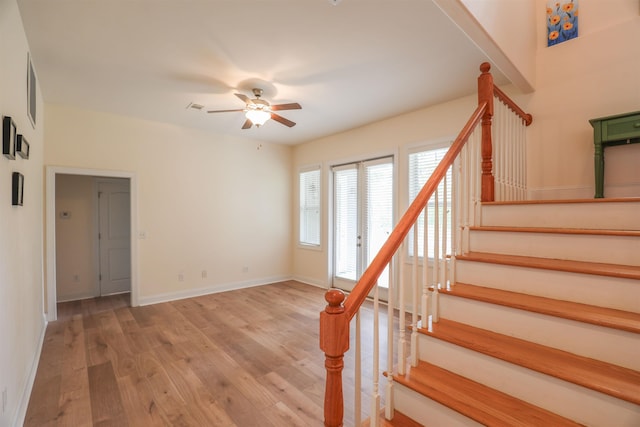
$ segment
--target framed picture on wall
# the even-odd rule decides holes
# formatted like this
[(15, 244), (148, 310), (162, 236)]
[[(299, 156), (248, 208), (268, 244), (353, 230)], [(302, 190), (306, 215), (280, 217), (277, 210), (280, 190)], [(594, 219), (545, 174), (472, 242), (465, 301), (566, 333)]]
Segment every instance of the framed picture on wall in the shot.
[(574, 38), (578, 37), (579, 0), (547, 0), (546, 8), (547, 38), (547, 46), (550, 47)]
[(18, 172), (13, 172), (12, 181), (12, 205), (17, 206), (23, 206), (24, 184), (24, 175)]
[(15, 159), (16, 141), (16, 126), (14, 120), (9, 116), (4, 116), (2, 122), (2, 151), (4, 156), (11, 160)]
[(18, 155), (24, 159), (28, 159), (29, 157), (29, 151), (30, 147), (29, 144), (24, 136), (20, 134), (17, 135), (16, 151)]
[(36, 87), (37, 83), (35, 74), (30, 54), (28, 54), (27, 71), (27, 110), (28, 116), (31, 122), (34, 129), (36, 125)]

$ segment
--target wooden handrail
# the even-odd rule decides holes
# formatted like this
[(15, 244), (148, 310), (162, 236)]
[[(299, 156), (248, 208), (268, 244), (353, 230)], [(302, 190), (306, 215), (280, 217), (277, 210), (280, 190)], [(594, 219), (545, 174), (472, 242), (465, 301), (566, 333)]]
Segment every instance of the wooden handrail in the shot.
[(512, 110), (516, 114), (524, 120), (525, 126), (529, 126), (532, 122), (533, 118), (531, 114), (526, 113), (497, 86), (494, 86), (493, 90), (496, 97), (497, 97)]
[(450, 148), (441, 160), (428, 180), (397, 224), (388, 238), (361, 277), (357, 284), (344, 303), (345, 311), (348, 318), (352, 319), (374, 286), (382, 272), (404, 240), (407, 234), (419, 216), (441, 181), (473, 131), (485, 112), (486, 108), (486, 102), (478, 106)]

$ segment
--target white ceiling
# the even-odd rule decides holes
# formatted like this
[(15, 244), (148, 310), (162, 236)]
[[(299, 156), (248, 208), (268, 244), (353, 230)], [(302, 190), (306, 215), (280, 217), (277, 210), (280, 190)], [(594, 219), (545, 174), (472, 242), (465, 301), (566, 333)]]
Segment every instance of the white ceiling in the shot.
[[(33, 60), (45, 102), (132, 116), (282, 144), (297, 144), (476, 92), (479, 64), (489, 59), (429, 0), (343, 0), (337, 5), (325, 0), (18, 0)], [(243, 103), (232, 94), (238, 91), (250, 96), (252, 87), (264, 88), (264, 98), (272, 103), (299, 102), (303, 110), (283, 111), (281, 115), (297, 123), (292, 129), (272, 121), (259, 128), (240, 130), (244, 120), (242, 112), (213, 114), (186, 108), (190, 102), (204, 105), (205, 110), (243, 108)], [(497, 83), (506, 83), (506, 78), (495, 67), (492, 72)]]

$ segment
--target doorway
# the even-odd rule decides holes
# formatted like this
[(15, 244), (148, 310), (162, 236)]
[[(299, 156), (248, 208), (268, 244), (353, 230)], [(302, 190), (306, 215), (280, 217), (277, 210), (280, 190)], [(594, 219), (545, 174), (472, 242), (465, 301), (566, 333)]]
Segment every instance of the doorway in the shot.
[(129, 292), (131, 287), (130, 260), (130, 199), (129, 180), (122, 178), (106, 178), (82, 175), (57, 174), (55, 190), (56, 270), (56, 288), (57, 302), (75, 301), (120, 293)]
[[(347, 291), (351, 291), (366, 268), (371, 262), (391, 233), (393, 226), (393, 156), (380, 158), (334, 166), (332, 170), (333, 180), (333, 222), (334, 226), (333, 247), (333, 286)], [(389, 288), (388, 266), (377, 281), (381, 288)]]
[[(112, 235), (122, 237), (122, 231), (128, 231), (128, 237), (123, 238), (128, 241), (129, 249), (123, 251), (114, 246), (117, 250), (113, 251), (115, 265), (111, 266), (114, 280), (111, 288), (106, 288), (105, 293), (117, 293), (123, 289), (117, 286), (123, 286), (123, 272), (128, 272), (128, 285), (131, 291), (129, 297), (131, 306), (138, 306), (137, 238), (137, 227), (134, 219), (137, 218), (137, 179), (134, 173), (126, 172), (83, 169), (49, 166), (46, 170), (46, 294), (47, 321), (53, 321), (57, 319), (57, 304), (58, 300), (57, 289), (57, 250), (56, 219), (69, 214), (73, 217), (73, 212), (66, 212), (56, 207), (56, 180), (65, 175), (72, 175), (92, 177), (98, 182), (126, 182), (128, 187), (128, 195), (116, 189), (112, 201), (115, 201), (114, 206), (118, 205), (126, 210), (128, 200), (128, 213), (120, 213), (109, 221), (116, 221), (119, 230), (113, 230)], [(98, 284), (98, 274), (93, 282), (95, 295), (103, 292)], [(99, 267), (98, 250), (96, 243), (94, 267), (98, 272)], [(99, 220), (96, 212), (94, 227), (96, 237), (99, 227)], [(96, 192), (96, 206), (98, 205)]]

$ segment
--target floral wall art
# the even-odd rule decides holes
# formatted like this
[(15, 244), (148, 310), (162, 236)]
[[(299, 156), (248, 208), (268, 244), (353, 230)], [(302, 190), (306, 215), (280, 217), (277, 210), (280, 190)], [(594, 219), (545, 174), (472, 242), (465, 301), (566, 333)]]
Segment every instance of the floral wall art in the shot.
[(577, 37), (578, 35), (578, 0), (548, 0), (546, 7), (547, 39), (547, 45), (552, 46)]

